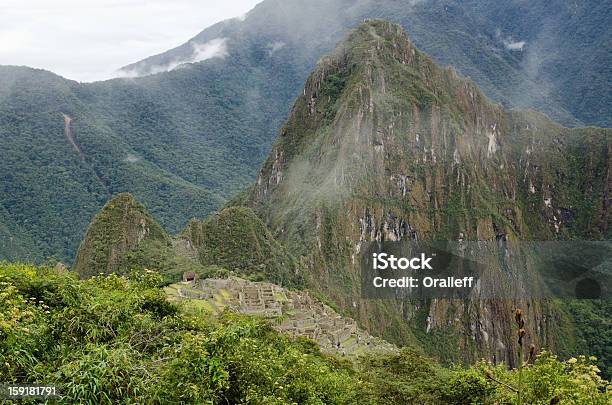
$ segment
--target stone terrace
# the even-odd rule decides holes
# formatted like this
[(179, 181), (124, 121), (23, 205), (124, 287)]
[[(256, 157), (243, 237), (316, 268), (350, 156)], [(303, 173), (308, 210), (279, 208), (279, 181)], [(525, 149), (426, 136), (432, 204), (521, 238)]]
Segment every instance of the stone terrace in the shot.
[(306, 292), (288, 290), (268, 282), (252, 282), (236, 277), (225, 279), (206, 279), (193, 282), (173, 284), (166, 289), (170, 296), (179, 299), (206, 300), (208, 306), (217, 313), (227, 309), (246, 314), (264, 317), (271, 320), (271, 324), (276, 330), (294, 336), (302, 336), (315, 340), (324, 351), (350, 356), (371, 350), (386, 352), (396, 352), (397, 347), (379, 338), (371, 336), (368, 332), (359, 328), (354, 320), (341, 316), (330, 307), (313, 298)]

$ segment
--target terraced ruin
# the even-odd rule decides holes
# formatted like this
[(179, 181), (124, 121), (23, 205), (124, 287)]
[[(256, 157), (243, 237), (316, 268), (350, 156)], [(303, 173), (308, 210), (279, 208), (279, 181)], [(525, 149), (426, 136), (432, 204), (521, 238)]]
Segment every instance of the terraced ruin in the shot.
[(213, 313), (219, 313), (227, 309), (245, 314), (259, 316), (269, 319), (276, 330), (294, 336), (303, 336), (316, 341), (325, 352), (348, 356), (353, 356), (368, 351), (394, 352), (398, 350), (396, 346), (376, 337), (361, 329), (353, 319), (343, 317), (330, 307), (315, 299), (308, 292), (287, 290), (275, 284), (264, 282), (252, 282), (236, 277), (232, 277), (225, 279), (207, 279), (176, 283), (165, 288), (172, 300), (192, 300)]

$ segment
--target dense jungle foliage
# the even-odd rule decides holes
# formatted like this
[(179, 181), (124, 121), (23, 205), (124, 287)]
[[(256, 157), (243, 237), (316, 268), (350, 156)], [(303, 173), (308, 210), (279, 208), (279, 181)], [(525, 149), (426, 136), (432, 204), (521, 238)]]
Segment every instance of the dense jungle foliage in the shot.
[(517, 403), (516, 388), (521, 387), (523, 404), (608, 404), (611, 398), (607, 381), (602, 380), (592, 357), (582, 357), (561, 361), (546, 351), (541, 353), (533, 363), (523, 367), (521, 384), (518, 380), (518, 371), (482, 362), (470, 368), (443, 368), (417, 352), (406, 348), (396, 355), (368, 355), (355, 359), (340, 358), (321, 353), (316, 343), (303, 339), (291, 339), (274, 331), (264, 320), (227, 313), (218, 318), (212, 318), (187, 307), (168, 302), (161, 287), (162, 277), (151, 271), (134, 272), (128, 277), (113, 275), (97, 276), (81, 282), (73, 273), (26, 265), (0, 263), (0, 381), (8, 383), (27, 383), (56, 384), (62, 393), (61, 403), (103, 404), (128, 403), (161, 403), (345, 404), (380, 404), (433, 403), (466, 404)]

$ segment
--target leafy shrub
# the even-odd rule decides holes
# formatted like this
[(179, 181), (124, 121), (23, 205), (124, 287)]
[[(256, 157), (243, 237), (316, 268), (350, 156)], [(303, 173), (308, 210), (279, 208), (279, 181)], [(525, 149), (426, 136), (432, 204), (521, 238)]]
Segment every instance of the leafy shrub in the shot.
[(94, 404), (105, 403), (283, 403), (328, 404), (351, 402), (355, 391), (350, 369), (323, 355), (316, 346), (278, 334), (265, 321), (227, 313), (217, 319), (192, 316), (176, 304), (170, 303), (159, 286), (164, 281), (159, 274), (148, 271), (132, 273), (129, 277), (111, 274), (80, 280), (70, 274), (57, 274), (50, 268), (0, 263), (0, 381), (7, 382), (58, 384), (66, 402)]
[[(522, 390), (522, 401), (526, 404), (536, 404), (547, 405), (552, 403), (567, 404), (609, 404), (612, 399), (612, 393), (607, 381), (601, 378), (599, 369), (593, 363), (596, 359), (592, 357), (581, 356), (562, 361), (550, 352), (542, 351), (537, 357), (533, 364), (523, 365)], [(518, 386), (519, 370), (508, 370), (502, 365), (493, 366), (485, 362), (481, 362), (467, 369), (458, 370), (454, 372), (447, 385), (444, 393), (445, 401), (454, 404), (488, 404), (492, 403), (517, 404), (517, 399), (515, 390)]]
[(360, 369), (366, 384), (366, 388), (362, 395), (371, 403), (382, 404), (417, 403), (440, 403), (442, 399), (440, 395), (444, 382), (447, 378), (447, 373), (431, 360), (416, 352), (404, 347), (399, 354), (385, 355), (373, 354), (362, 357), (360, 363)]

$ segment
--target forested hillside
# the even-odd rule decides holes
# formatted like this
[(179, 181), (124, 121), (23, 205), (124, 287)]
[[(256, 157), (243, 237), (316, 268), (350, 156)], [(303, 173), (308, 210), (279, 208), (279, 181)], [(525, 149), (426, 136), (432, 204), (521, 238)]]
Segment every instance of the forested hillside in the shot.
[[(128, 190), (147, 203), (154, 217), (172, 232), (176, 232), (192, 217), (206, 215), (250, 179), (249, 156), (261, 154), (256, 144), (243, 143), (241, 138), (224, 129), (227, 122), (213, 121), (214, 129), (202, 121), (206, 120), (194, 105), (194, 98), (209, 103), (208, 92), (221, 99), (225, 95), (205, 85), (201, 87), (203, 94), (188, 94), (189, 78), (180, 72), (173, 74), (165, 88), (154, 87), (158, 80), (144, 79), (137, 83), (125, 81), (86, 85), (69, 81), (44, 71), (23, 68), (1, 67), (0, 74), (3, 79), (0, 86), (0, 145), (3, 154), (0, 165), (3, 180), (0, 186), (2, 217), (6, 222), (0, 243), (0, 255), (40, 260), (50, 256), (70, 262), (90, 219), (112, 194)], [(233, 120), (247, 133), (248, 118), (237, 117)], [(168, 97), (172, 93), (187, 97), (181, 101)], [(20, 250), (29, 252), (25, 255), (14, 254)]]
[[(125, 68), (123, 76), (149, 75), (82, 85), (44, 71), (20, 67), (0, 67), (0, 203), (0, 257), (44, 261), (49, 255), (70, 263), (90, 218), (115, 193), (129, 191), (148, 206), (154, 218), (171, 232), (178, 232), (191, 216), (203, 217), (221, 205), (225, 200), (252, 181), (303, 82), (319, 57), (333, 48), (348, 30), (367, 17), (387, 18), (401, 24), (415, 43), (441, 65), (452, 64), (461, 75), (468, 75), (493, 99), (506, 105), (534, 108), (567, 125), (592, 124), (610, 126), (610, 94), (607, 84), (610, 64), (610, 8), (603, 2), (525, 2), (428, 0), (407, 2), (358, 0), (310, 1), (265, 0), (242, 20), (234, 19), (210, 27), (180, 47)], [(223, 52), (202, 62), (190, 63), (197, 48), (215, 40), (223, 43)]]

